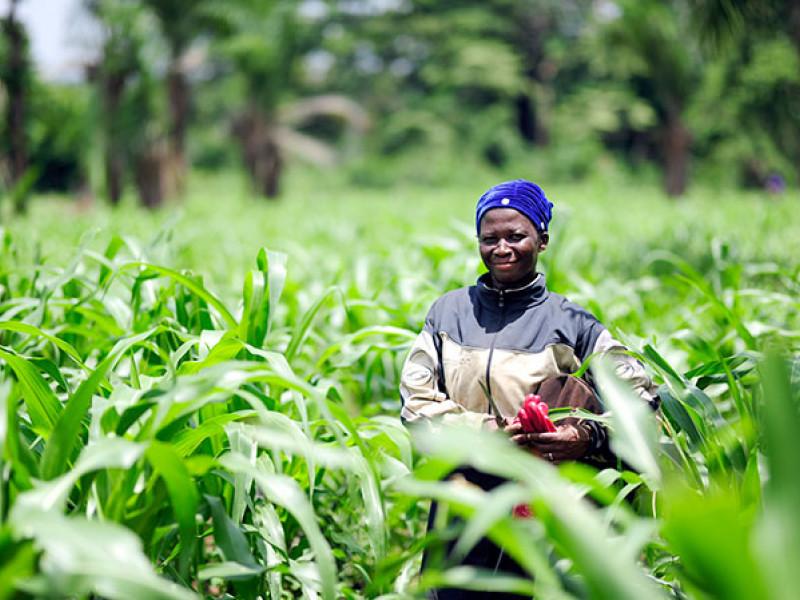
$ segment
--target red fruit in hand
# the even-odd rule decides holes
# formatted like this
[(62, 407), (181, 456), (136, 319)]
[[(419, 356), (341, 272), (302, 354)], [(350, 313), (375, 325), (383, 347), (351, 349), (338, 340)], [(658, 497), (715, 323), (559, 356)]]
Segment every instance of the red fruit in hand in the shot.
[(512, 513), (515, 518), (523, 519), (532, 518), (533, 514), (528, 504), (519, 504), (514, 507)]
[(555, 432), (556, 430), (554, 423), (549, 419), (548, 415), (549, 409), (548, 405), (544, 402), (540, 400), (536, 405), (536, 407), (541, 416), (541, 418), (547, 432)]
[(531, 425), (532, 431), (537, 432), (543, 430), (543, 425), (540, 412), (536, 407), (535, 403), (527, 403), (522, 407)]
[(523, 404), (518, 413), (517, 418), (526, 433), (531, 433), (554, 432), (556, 428), (548, 416), (548, 407), (546, 403), (542, 401), (541, 396), (530, 394), (525, 397)]
[(528, 415), (522, 407), (517, 416), (518, 422), (522, 425), (523, 431), (532, 431), (533, 426)]

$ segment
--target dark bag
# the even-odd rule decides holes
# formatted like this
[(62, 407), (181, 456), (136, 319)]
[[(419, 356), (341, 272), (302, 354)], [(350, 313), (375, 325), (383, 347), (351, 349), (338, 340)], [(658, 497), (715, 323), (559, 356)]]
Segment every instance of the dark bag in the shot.
[[(605, 411), (594, 390), (585, 380), (571, 375), (560, 375), (547, 378), (533, 386), (532, 393), (538, 394), (550, 409), (565, 407), (583, 409), (598, 415)], [(616, 456), (610, 450), (608, 440), (608, 434), (605, 428), (599, 422), (586, 420), (582, 422), (590, 432), (591, 442), (591, 447), (588, 455), (580, 461), (600, 469), (616, 465), (618, 461)], [(577, 423), (581, 420), (571, 417), (563, 421)]]
[(584, 409), (596, 414), (602, 413), (603, 409), (591, 386), (583, 379), (570, 375), (561, 375), (547, 378), (535, 385), (531, 392), (538, 395), (546, 402), (549, 408), (560, 408), (567, 407)]

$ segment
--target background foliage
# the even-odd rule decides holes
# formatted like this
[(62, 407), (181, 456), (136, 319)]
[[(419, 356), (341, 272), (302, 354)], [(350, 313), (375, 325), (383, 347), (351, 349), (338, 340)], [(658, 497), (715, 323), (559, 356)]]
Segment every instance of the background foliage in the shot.
[(454, 179), (452, 162), (466, 159), (501, 172), (521, 170), (563, 182), (616, 173), (642, 180), (659, 180), (668, 194), (678, 196), (696, 179), (715, 185), (782, 188), (797, 182), (800, 130), (800, 10), (792, 3), (715, 0), (625, 1), (493, 0), (489, 2), (405, 0), (202, 1), (80, 0), (74, 16), (94, 42), (94, 56), (84, 67), (85, 81), (67, 84), (40, 80), (30, 61), (26, 30), (17, 13), (24, 0), (10, 1), (0, 48), (0, 103), (6, 116), (0, 129), (5, 187), (22, 211), (30, 189), (68, 191), (118, 204), (126, 189), (135, 189), (143, 205), (153, 207), (183, 192), (188, 166), (217, 170), (241, 165), (259, 194), (275, 197), (286, 165), (312, 164), (347, 169), (353, 184), (383, 187), (401, 179), (439, 183)]

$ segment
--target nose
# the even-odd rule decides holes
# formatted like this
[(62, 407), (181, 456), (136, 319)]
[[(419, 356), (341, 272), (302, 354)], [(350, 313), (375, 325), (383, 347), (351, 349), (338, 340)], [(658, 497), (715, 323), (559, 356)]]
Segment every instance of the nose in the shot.
[(494, 250), (494, 254), (501, 256), (506, 256), (510, 254), (511, 250), (507, 242), (503, 237), (498, 242)]

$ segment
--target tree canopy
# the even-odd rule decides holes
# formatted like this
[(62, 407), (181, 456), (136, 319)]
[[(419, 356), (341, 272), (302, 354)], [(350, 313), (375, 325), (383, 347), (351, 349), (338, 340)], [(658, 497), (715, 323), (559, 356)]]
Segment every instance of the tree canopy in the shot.
[[(323, 164), (357, 164), (352, 175), (367, 184), (387, 177), (437, 177), (435, 170), (461, 156), (496, 169), (533, 169), (551, 179), (582, 178), (609, 164), (629, 173), (661, 172), (666, 192), (677, 197), (698, 177), (733, 185), (761, 185), (773, 174), (792, 184), (800, 172), (800, 12), (795, 3), (712, 0), (582, 0), (396, 1), (341, 0), (194, 2), (183, 1), (84, 0), (85, 11), (102, 31), (96, 62), (87, 66), (87, 81), (71, 86), (84, 92), (59, 93), (65, 84), (39, 81), (19, 37), (25, 29), (14, 16), (14, 1), (5, 20), (1, 51), (3, 179), (8, 190), (26, 173), (38, 189), (89, 189), (115, 203), (132, 183), (145, 204), (154, 206), (180, 191), (187, 167), (222, 168), (242, 164), (262, 194), (276, 197), (283, 166), (296, 159)], [(55, 129), (67, 121), (75, 134), (54, 145)]]

